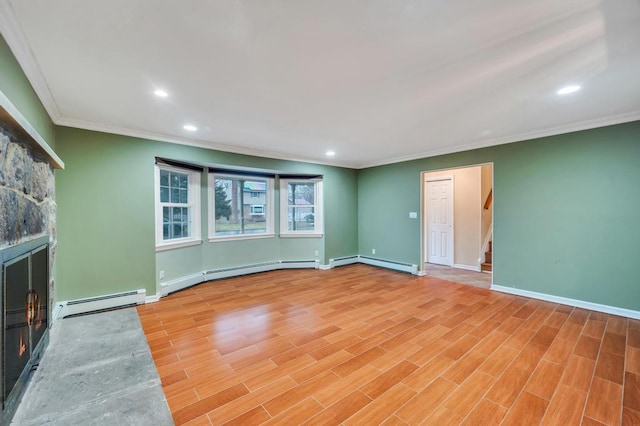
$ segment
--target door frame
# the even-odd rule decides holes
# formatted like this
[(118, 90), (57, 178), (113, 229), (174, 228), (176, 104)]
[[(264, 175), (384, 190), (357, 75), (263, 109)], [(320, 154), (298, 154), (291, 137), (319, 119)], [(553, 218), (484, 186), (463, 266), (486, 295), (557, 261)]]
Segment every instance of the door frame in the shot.
[[(492, 217), (493, 231), (492, 240), (495, 244), (495, 214), (497, 202), (497, 197), (495, 185), (495, 162), (490, 161), (472, 164), (468, 164), (452, 167), (428, 170), (423, 170), (420, 174), (420, 212), (419, 216), (420, 222), (420, 263), (418, 269), (418, 276), (426, 276), (425, 267), (425, 263), (426, 229), (425, 223), (426, 215), (425, 203), (426, 175), (436, 172), (443, 172), (486, 165), (492, 165), (492, 202), (493, 206), (492, 211)], [(493, 256), (492, 281), (491, 285), (494, 285), (494, 280), (496, 268), (496, 261), (497, 257), (494, 251)], [(453, 213), (455, 217), (455, 209)]]
[(455, 258), (455, 243), (454, 232), (455, 228), (454, 223), (455, 212), (454, 210), (455, 188), (455, 184), (454, 175), (445, 175), (430, 177), (426, 177), (426, 173), (423, 173), (423, 202), (422, 206), (423, 214), (421, 219), (423, 224), (424, 230), (422, 234), (423, 256), (422, 254), (423, 263), (427, 261), (428, 254), (426, 249), (427, 243), (427, 234), (426, 236), (427, 227), (426, 223), (427, 219), (427, 203), (428, 199), (424, 196), (427, 186), (427, 182), (435, 182), (448, 180), (451, 184), (450, 215), (451, 219), (451, 229), (449, 237), (449, 246), (451, 250), (450, 263), (448, 266), (453, 267)]

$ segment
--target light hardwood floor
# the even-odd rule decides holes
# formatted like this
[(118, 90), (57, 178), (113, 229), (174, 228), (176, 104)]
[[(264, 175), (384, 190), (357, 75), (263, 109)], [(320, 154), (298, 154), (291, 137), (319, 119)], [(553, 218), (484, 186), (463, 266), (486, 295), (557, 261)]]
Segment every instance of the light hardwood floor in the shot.
[(640, 425), (640, 321), (504, 294), (426, 277), (418, 277), (363, 265), (353, 265), (328, 271), (306, 270), (277, 271), (202, 284), (137, 308), (176, 424), (203, 425), (305, 424), (350, 425), (485, 424)]

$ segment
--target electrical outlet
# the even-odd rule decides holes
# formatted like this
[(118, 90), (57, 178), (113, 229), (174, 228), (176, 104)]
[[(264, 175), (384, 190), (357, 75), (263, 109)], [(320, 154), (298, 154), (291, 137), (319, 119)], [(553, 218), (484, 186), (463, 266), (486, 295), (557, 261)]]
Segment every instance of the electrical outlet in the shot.
[(161, 280), (165, 278), (165, 272), (166, 271), (163, 270), (159, 271), (159, 276), (160, 280)]
[(376, 249), (372, 249), (372, 254), (375, 255), (376, 253)]
[(315, 250), (314, 254), (316, 258), (317, 257), (319, 256), (319, 250)]

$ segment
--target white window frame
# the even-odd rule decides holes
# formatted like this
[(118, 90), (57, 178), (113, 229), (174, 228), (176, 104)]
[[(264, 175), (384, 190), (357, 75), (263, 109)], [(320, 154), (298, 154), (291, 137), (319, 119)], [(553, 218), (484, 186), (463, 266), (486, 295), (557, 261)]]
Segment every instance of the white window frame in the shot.
[[(258, 216), (264, 216), (265, 214), (264, 209), (264, 205), (259, 204), (257, 205), (251, 204), (250, 207), (251, 215)], [(255, 208), (260, 208), (257, 210), (261, 210), (262, 211), (257, 213), (253, 211), (257, 209)]]
[[(200, 204), (201, 172), (197, 171), (164, 165), (155, 165), (155, 182), (154, 186), (155, 198), (156, 251), (160, 251), (200, 244), (202, 243), (201, 232), (201, 211)], [(190, 208), (191, 216), (191, 235), (188, 237), (164, 240), (163, 235), (163, 207), (182, 206), (174, 203), (164, 203), (160, 201), (160, 170), (180, 173), (188, 175), (189, 186), (188, 187), (188, 201), (186, 206)]]
[[(275, 215), (274, 192), (274, 178), (258, 176), (242, 175), (219, 173), (209, 173), (208, 191), (209, 195), (208, 205), (209, 231), (208, 229), (209, 242), (219, 242), (233, 240), (272, 238), (276, 236), (274, 229)], [(256, 181), (267, 181), (267, 187), (265, 195), (266, 213), (263, 214), (266, 220), (266, 230), (264, 233), (250, 234), (240, 234), (215, 236), (215, 184), (216, 178), (223, 179), (230, 179)], [(249, 201), (253, 198), (249, 196)]]
[[(285, 238), (292, 237), (322, 237), (324, 234), (323, 219), (323, 181), (320, 179), (280, 179), (280, 236)], [(288, 212), (289, 208), (288, 199), (288, 185), (291, 183), (314, 184), (314, 198), (315, 204), (309, 207), (314, 207), (314, 230), (309, 230), (293, 231), (288, 229)]]

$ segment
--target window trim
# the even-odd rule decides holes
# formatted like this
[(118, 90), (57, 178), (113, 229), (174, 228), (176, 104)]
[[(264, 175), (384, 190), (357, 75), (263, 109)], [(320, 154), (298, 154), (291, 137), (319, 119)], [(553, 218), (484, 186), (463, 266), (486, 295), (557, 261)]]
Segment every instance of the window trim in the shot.
[[(275, 181), (274, 177), (224, 173), (214, 172), (208, 173), (208, 219), (209, 223), (208, 232), (208, 242), (218, 242), (236, 240), (245, 240), (254, 239), (273, 238), (276, 236), (275, 231), (275, 205), (274, 201), (275, 197)], [(249, 181), (266, 181), (267, 187), (265, 194), (265, 199), (266, 211), (263, 215), (266, 219), (266, 229), (265, 233), (248, 234), (215, 235), (215, 182), (217, 178), (242, 180)]]
[[(323, 179), (316, 179), (280, 178), (280, 237), (286, 238), (315, 237), (324, 237), (323, 189)], [(292, 231), (288, 229), (288, 212), (289, 208), (288, 199), (288, 185), (291, 183), (303, 183), (305, 184), (314, 183), (314, 209), (315, 223), (314, 230)]]
[[(155, 245), (156, 251), (162, 251), (177, 248), (201, 244), (202, 243), (201, 228), (201, 210), (200, 206), (201, 192), (200, 194), (202, 172), (199, 171), (162, 164), (156, 164), (154, 172), (155, 176), (154, 183), (155, 205)], [(163, 239), (163, 216), (162, 214), (163, 204), (160, 200), (160, 170), (188, 174), (188, 183), (189, 197), (187, 205), (191, 208), (191, 236), (166, 240)]]

